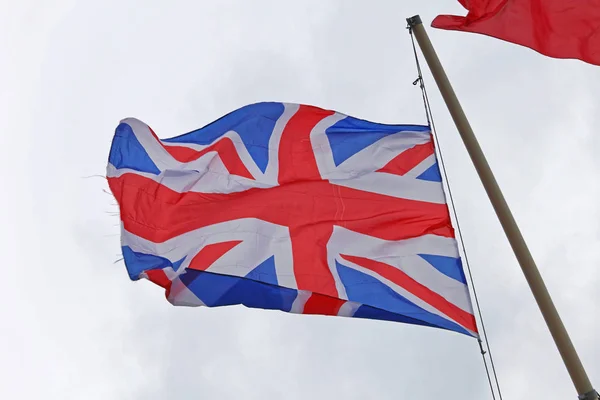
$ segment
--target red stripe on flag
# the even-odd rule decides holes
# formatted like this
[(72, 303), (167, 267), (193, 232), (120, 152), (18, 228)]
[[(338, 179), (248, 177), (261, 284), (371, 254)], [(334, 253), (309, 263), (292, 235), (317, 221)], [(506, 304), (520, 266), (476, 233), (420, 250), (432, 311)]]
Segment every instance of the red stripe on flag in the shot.
[[(333, 231), (332, 223), (320, 222), (315, 224), (305, 225), (290, 228), (290, 234), (292, 243), (293, 263), (294, 272), (298, 289), (302, 290), (306, 290), (337, 298), (338, 294), (334, 278), (328, 265), (327, 248), (327, 244)], [(308, 304), (312, 304), (313, 301), (309, 299)]]
[[(127, 231), (154, 242), (162, 242), (184, 233), (210, 225), (243, 218), (255, 218), (296, 229), (322, 223), (337, 225), (386, 240), (401, 240), (425, 234), (435, 234), (454, 238), (454, 231), (451, 225), (447, 205), (409, 200), (333, 185), (326, 181), (313, 181), (293, 183), (266, 189), (254, 189), (230, 194), (189, 192), (178, 193), (149, 178), (131, 173), (127, 173), (117, 178), (108, 178), (108, 183), (120, 207), (120, 215)], [(321, 242), (312, 242), (316, 245)]]
[(153, 130), (152, 128), (148, 127), (148, 128), (152, 135), (157, 141), (158, 142), (162, 144), (162, 143), (158, 136)]
[(336, 190), (340, 203), (340, 208), (344, 210), (337, 218), (336, 224), (356, 232), (386, 240), (401, 240), (423, 235), (430, 234), (455, 238), (455, 233), (451, 222), (448, 208), (446, 204), (438, 204), (398, 198), (354, 189), (342, 186), (336, 186)]
[[(280, 185), (291, 184), (297, 185), (297, 182), (308, 181), (320, 181), (321, 179), (310, 137), (311, 130), (321, 121), (335, 112), (324, 110), (311, 106), (301, 105), (298, 110), (290, 119), (282, 133), (279, 146), (279, 172), (278, 181)], [(290, 226), (290, 234), (292, 243), (294, 272), (298, 289), (311, 291), (334, 297), (338, 296), (334, 278), (328, 266), (326, 245), (333, 231), (333, 224), (315, 220), (313, 224), (304, 224), (300, 223), (295, 226)], [(316, 313), (324, 313), (333, 312), (334, 305), (314, 295), (308, 301), (304, 308)], [(303, 208), (304, 213), (317, 212), (321, 208), (312, 206), (312, 210)], [(300, 222), (309, 214), (298, 213), (295, 218)], [(311, 197), (316, 200), (313, 193), (309, 193)]]
[(227, 241), (229, 242), (224, 242), (212, 244), (205, 246), (192, 260), (188, 268), (196, 270), (203, 271), (207, 269), (216, 261), (226, 253), (243, 241)]
[(185, 163), (193, 161), (199, 158), (209, 152), (217, 152), (223, 163), (229, 172), (233, 175), (244, 177), (250, 179), (254, 179), (240, 158), (231, 139), (227, 138), (222, 138), (222, 139), (208, 147), (200, 151), (184, 146), (163, 145), (163, 146), (171, 156), (180, 162)]
[(324, 110), (311, 106), (301, 105), (298, 110), (291, 118), (287, 124), (282, 134), (279, 147), (279, 173), (278, 180), (280, 184), (305, 180), (320, 180), (321, 178), (310, 139), (310, 134), (312, 130), (320, 121), (335, 113), (332, 111)]
[(168, 278), (162, 269), (157, 269), (153, 270), (144, 271), (150, 281), (163, 288), (166, 290), (166, 297), (168, 298), (171, 288), (172, 282)]
[(445, 298), (415, 280), (402, 271), (388, 264), (361, 257), (345, 255), (339, 255), (344, 259), (361, 266), (378, 274), (384, 278), (393, 282), (433, 307), (440, 311), (453, 320), (473, 332), (477, 332), (477, 328), (474, 316), (446, 300)]
[(334, 297), (327, 296), (316, 293), (312, 293), (310, 297), (305, 304), (303, 311), (303, 314), (331, 315), (337, 315), (341, 306), (347, 301)]
[(428, 157), (434, 153), (434, 149), (432, 141), (427, 143), (420, 144), (408, 149), (401, 153), (385, 165), (385, 166), (378, 170), (378, 172), (384, 172), (402, 176), (414, 168)]

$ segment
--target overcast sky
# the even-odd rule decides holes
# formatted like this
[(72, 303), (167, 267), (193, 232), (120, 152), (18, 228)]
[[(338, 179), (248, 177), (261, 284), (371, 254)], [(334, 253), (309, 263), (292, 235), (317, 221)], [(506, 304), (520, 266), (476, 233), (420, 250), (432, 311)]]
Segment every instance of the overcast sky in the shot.
[[(438, 13), (464, 13), (456, 0), (352, 1), (348, 0), (274, 1), (12, 1), (2, 0), (0, 16), (0, 161), (3, 191), (0, 198), (3, 287), (0, 296), (0, 399), (424, 399), (491, 399), (477, 342), (466, 336), (431, 328), (369, 320), (297, 315), (235, 307), (217, 308), (175, 308), (164, 299), (164, 290), (145, 281), (131, 282), (121, 261), (117, 209), (104, 178), (111, 137), (120, 119), (131, 116), (147, 122), (162, 139), (195, 129), (242, 105), (259, 101), (283, 101), (313, 104), (369, 120), (388, 123), (426, 123), (419, 91), (412, 83), (416, 73), (405, 17), (420, 14), (591, 378), (600, 388), (600, 200), (600, 67), (573, 60), (557, 60), (499, 40), (472, 34), (434, 30), (428, 25)], [(505, 399), (576, 399), (573, 386), (428, 69), (424, 67), (440, 142)]]

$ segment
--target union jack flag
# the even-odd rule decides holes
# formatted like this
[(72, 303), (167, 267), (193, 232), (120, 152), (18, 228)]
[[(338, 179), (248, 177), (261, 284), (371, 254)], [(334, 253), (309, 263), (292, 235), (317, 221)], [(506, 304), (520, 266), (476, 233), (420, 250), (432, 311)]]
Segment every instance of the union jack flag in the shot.
[(120, 208), (122, 254), (131, 280), (145, 278), (166, 289), (167, 300), (178, 306), (215, 306), (236, 305), (296, 313), (345, 316), (425, 325), (477, 336), (477, 328), (435, 155), (429, 126), (379, 124), (308, 105), (269, 102), (249, 105), (236, 110), (202, 128), (180, 136), (162, 140), (144, 123), (134, 118), (123, 119), (116, 129), (107, 166), (107, 179)]

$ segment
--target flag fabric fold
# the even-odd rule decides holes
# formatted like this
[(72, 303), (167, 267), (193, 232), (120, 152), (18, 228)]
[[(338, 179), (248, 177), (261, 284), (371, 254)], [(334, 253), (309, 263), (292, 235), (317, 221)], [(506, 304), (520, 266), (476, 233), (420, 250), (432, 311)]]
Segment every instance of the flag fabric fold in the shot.
[(146, 279), (165, 289), (167, 300), (175, 305), (213, 307), (242, 304), (249, 307), (304, 314), (332, 315), (392, 321), (435, 327), (477, 337), (477, 329), (467, 284), (449, 215), (429, 126), (380, 124), (307, 105), (270, 102), (253, 104), (235, 110), (199, 130), (161, 141), (148, 125), (134, 118), (123, 119), (116, 129), (107, 166), (107, 180), (120, 208), (122, 254), (131, 280)]
[(591, 64), (600, 65), (600, 0), (458, 0), (468, 13), (465, 17), (452, 15), (439, 15), (431, 22), (434, 28), (475, 33), (486, 35), (509, 42), (527, 47), (549, 57), (568, 59), (578, 59)]

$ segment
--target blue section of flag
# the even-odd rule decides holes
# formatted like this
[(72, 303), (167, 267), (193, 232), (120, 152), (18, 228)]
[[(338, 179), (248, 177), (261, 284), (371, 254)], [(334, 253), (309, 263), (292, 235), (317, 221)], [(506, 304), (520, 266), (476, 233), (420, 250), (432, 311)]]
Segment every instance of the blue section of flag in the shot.
[(466, 278), (464, 272), (460, 258), (456, 258), (436, 255), (422, 254), (417, 254), (422, 258), (430, 264), (439, 271), (447, 276), (456, 280), (462, 283), (467, 284)]
[(362, 305), (354, 312), (353, 317), (369, 319), (383, 320), (406, 323), (419, 325), (431, 327), (438, 327), (434, 325), (405, 315), (402, 315), (393, 313), (366, 305)]
[(468, 331), (456, 324), (446, 321), (446, 326), (442, 326), (430, 323), (404, 315), (397, 314), (365, 305), (361, 305), (352, 316), (358, 318), (371, 319), (405, 323), (445, 329), (468, 335), (472, 335)]
[(278, 283), (275, 266), (274, 255), (266, 260), (246, 275), (246, 278), (266, 283), (268, 284), (277, 285)]
[(178, 261), (173, 263), (166, 258), (154, 255), (137, 252), (133, 251), (129, 246), (122, 246), (122, 252), (124, 260), (130, 279), (134, 280), (138, 280), (141, 273), (145, 271), (159, 269), (163, 269), (168, 267), (172, 267), (176, 271), (182, 263), (184, 259)]
[(172, 268), (175, 270), (173, 271), (178, 271), (181, 265), (185, 259), (187, 257), (185, 257), (180, 260), (172, 263)]
[(115, 135), (111, 147), (109, 155), (109, 163), (118, 169), (127, 168), (142, 172), (152, 173), (156, 175), (160, 174), (160, 171), (136, 137), (131, 127), (125, 123), (120, 123), (115, 130)]
[[(363, 304), (367, 304), (372, 307), (378, 309), (401, 316), (410, 316), (410, 318), (422, 321), (424, 324), (454, 331), (466, 332), (462, 327), (446, 319), (425, 310), (408, 300), (377, 279), (364, 273), (343, 265), (336, 260), (336, 268), (341, 280), (345, 287), (348, 300)], [(374, 313), (374, 309), (367, 312)]]
[(426, 132), (430, 130), (429, 126), (414, 125), (392, 125), (380, 124), (363, 120), (348, 116), (330, 127), (326, 131), (332, 152), (335, 165), (337, 166), (358, 152), (387, 136), (403, 131), (411, 131)]
[(420, 174), (416, 179), (431, 181), (436, 182), (442, 182), (441, 174), (440, 173), (437, 162), (434, 163), (434, 164), (430, 166), (427, 170)]
[(278, 310), (289, 312), (297, 295), (297, 290), (276, 286), (246, 278), (212, 273), (203, 271), (188, 270), (179, 277), (187, 288), (203, 302), (206, 306), (213, 307), (242, 304), (251, 308), (257, 308)]
[(237, 132), (250, 155), (261, 171), (265, 173), (269, 158), (269, 141), (277, 121), (284, 111), (284, 104), (272, 102), (263, 102), (245, 106), (230, 113), (202, 128), (173, 138), (161, 140), (166, 143), (190, 143), (202, 145), (208, 145), (231, 130)]

